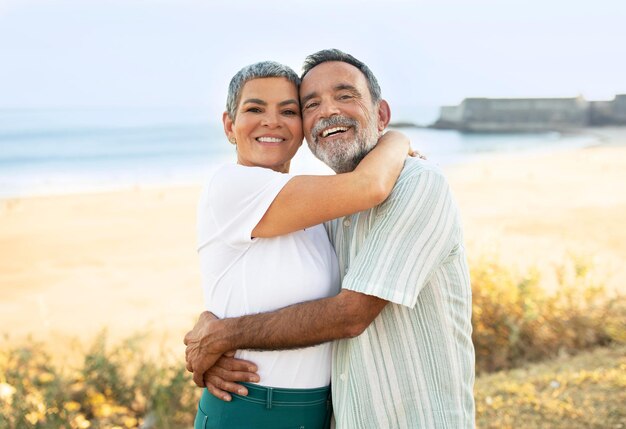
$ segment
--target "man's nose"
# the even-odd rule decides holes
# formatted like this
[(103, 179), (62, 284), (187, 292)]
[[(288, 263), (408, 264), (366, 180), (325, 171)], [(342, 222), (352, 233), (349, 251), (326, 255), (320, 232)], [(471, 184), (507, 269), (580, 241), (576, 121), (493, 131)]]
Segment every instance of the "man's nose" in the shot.
[(320, 107), (321, 107), (320, 112), (323, 118), (328, 118), (332, 116), (337, 115), (341, 113), (337, 105), (337, 104), (332, 101), (327, 101), (322, 103)]

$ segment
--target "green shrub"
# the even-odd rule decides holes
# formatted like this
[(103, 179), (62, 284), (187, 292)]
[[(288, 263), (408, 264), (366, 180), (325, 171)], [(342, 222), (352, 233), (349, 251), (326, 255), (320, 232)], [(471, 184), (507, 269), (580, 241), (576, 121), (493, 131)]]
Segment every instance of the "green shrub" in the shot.
[(554, 270), (557, 283), (554, 293), (547, 293), (538, 270), (534, 269), (518, 276), (493, 260), (482, 260), (472, 265), (473, 315), (473, 340), (476, 351), (476, 365), (478, 373), (489, 372), (516, 367), (525, 362), (530, 362), (553, 357), (561, 353), (570, 353), (612, 343), (626, 343), (626, 301), (623, 296), (610, 296), (590, 267), (581, 260), (574, 258)]
[(142, 357), (142, 340), (137, 336), (110, 350), (106, 346), (106, 334), (98, 336), (90, 350), (85, 354), (83, 364), (74, 370), (59, 369), (52, 365), (50, 357), (40, 344), (32, 344), (0, 353), (0, 427), (13, 429), (30, 428), (118, 428), (155, 427), (166, 429), (193, 426), (194, 413), (201, 391), (190, 383), (190, 378), (182, 364), (167, 364), (167, 359), (159, 359), (159, 363)]
[[(157, 361), (141, 353), (149, 337), (138, 335), (112, 348), (106, 345), (106, 335), (102, 332), (85, 354), (81, 364), (71, 367), (57, 367), (41, 344), (31, 343), (0, 352), (0, 429), (42, 428), (153, 428), (168, 429), (192, 427), (200, 391), (192, 382), (181, 359), (162, 355)], [(546, 293), (538, 269), (519, 275), (493, 261), (482, 260), (472, 265), (473, 317), (477, 372), (482, 373), (516, 367), (527, 363), (613, 343), (626, 343), (626, 303), (622, 296), (609, 296), (591, 267), (579, 259), (573, 259), (555, 270), (557, 285), (554, 293)], [(552, 373), (528, 380), (515, 378), (515, 372), (490, 375), (477, 379), (477, 415), (481, 427), (540, 427), (544, 418), (565, 423), (553, 427), (595, 427), (596, 419), (587, 415), (597, 409), (598, 415), (622, 422), (623, 414), (616, 410), (624, 400), (626, 362), (622, 359), (609, 364), (608, 373), (594, 366), (592, 371)], [(567, 389), (560, 399), (554, 397), (553, 381), (573, 387), (581, 401), (570, 399)], [(518, 424), (526, 421), (539, 421), (536, 426)], [(594, 401), (584, 402), (586, 390)], [(582, 415), (579, 407), (587, 407)], [(533, 412), (540, 417), (531, 419)]]

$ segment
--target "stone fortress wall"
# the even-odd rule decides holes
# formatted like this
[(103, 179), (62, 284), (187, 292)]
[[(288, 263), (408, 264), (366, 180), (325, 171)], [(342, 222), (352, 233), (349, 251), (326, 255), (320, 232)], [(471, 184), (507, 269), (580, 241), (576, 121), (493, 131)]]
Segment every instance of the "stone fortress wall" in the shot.
[(616, 96), (612, 101), (586, 101), (583, 97), (567, 98), (492, 99), (486, 98), (466, 98), (459, 106), (442, 106), (440, 113), (440, 118), (431, 126), (435, 128), (482, 132), (567, 130), (591, 126), (612, 125), (626, 125), (626, 94)]

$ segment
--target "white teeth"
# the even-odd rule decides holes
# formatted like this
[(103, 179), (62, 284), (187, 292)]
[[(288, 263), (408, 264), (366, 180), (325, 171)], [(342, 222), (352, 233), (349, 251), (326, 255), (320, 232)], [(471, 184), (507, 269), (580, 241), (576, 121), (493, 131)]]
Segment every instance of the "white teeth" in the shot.
[(279, 143), (283, 141), (285, 139), (280, 138), (270, 137), (258, 137), (256, 140), (260, 142), (277, 143)]
[(348, 128), (346, 127), (334, 127), (336, 128), (331, 128), (324, 131), (323, 130), (322, 137), (326, 137), (330, 134), (336, 132), (344, 132), (348, 130)]

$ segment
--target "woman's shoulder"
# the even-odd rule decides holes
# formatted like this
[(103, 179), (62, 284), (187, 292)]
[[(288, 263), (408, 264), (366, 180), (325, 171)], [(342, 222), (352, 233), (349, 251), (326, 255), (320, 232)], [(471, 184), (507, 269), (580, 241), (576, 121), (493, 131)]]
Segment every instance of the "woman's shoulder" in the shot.
[(233, 163), (225, 163), (217, 166), (213, 171), (211, 177), (214, 178), (228, 178), (245, 180), (247, 179), (258, 180), (263, 179), (270, 180), (276, 177), (284, 177), (288, 175), (274, 171), (268, 168), (253, 166), (245, 166)]
[(259, 192), (263, 192), (270, 188), (281, 188), (292, 176), (274, 171), (268, 168), (244, 166), (232, 163), (217, 165), (208, 177), (203, 190), (203, 195), (210, 200), (230, 200), (234, 198), (249, 197)]

